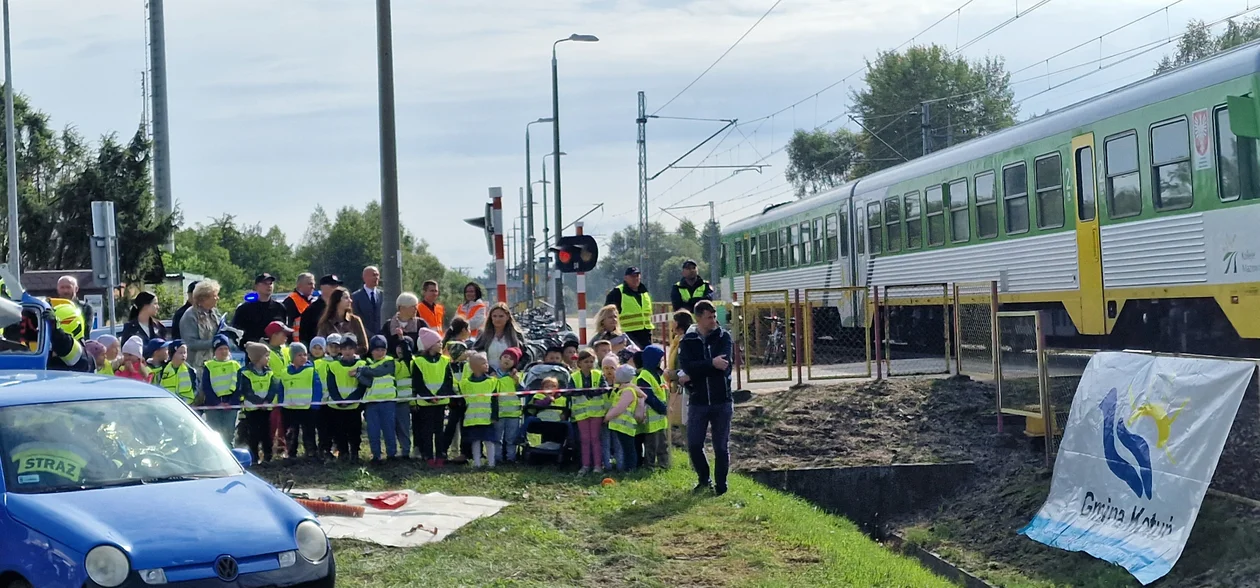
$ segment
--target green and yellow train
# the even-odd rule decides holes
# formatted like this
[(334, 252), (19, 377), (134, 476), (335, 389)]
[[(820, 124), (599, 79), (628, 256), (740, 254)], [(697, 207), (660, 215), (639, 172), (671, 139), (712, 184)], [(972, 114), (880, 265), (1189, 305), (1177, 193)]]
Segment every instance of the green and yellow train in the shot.
[[(1002, 310), (1050, 310), (1051, 336), (1069, 344), (1244, 355), (1260, 354), (1260, 162), (1257, 158), (1260, 113), (1260, 44), (1250, 44), (845, 184), (827, 192), (765, 210), (725, 227), (722, 238), (721, 293), (783, 289), (997, 281)], [(903, 314), (902, 320), (941, 324), (940, 310)], [(867, 313), (843, 312), (850, 328)], [(919, 329), (924, 325), (894, 324), (892, 329)]]

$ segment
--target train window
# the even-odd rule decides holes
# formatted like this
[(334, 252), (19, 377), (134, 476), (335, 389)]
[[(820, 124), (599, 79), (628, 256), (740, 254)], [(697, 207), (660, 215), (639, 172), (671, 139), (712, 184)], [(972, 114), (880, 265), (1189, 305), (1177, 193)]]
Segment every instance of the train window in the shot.
[(1193, 195), (1191, 175), (1189, 125), (1185, 117), (1180, 119), (1154, 126), (1150, 130), (1152, 175), (1154, 185), (1153, 196), (1155, 210), (1176, 210), (1190, 207), (1193, 202)]
[(903, 199), (906, 221), (906, 243), (907, 249), (919, 249), (922, 245), (922, 233), (921, 204), (919, 192), (915, 191), (905, 195)]
[(812, 244), (812, 257), (814, 262), (823, 262), (826, 256), (823, 251), (825, 241), (825, 237), (821, 231), (822, 227), (822, 218), (816, 218), (812, 220), (812, 230), (811, 235), (813, 239)]
[(1241, 198), (1251, 199), (1257, 197), (1258, 191), (1257, 183), (1260, 179), (1260, 163), (1257, 159), (1256, 139), (1236, 136), (1232, 132), (1227, 109), (1222, 105), (1215, 111), (1216, 127), (1216, 142), (1218, 185), (1219, 198), (1223, 201), (1232, 201)]
[[(755, 244), (752, 254), (752, 258), (754, 262), (754, 270), (761, 271), (769, 269), (769, 259), (768, 238), (768, 234), (761, 234)], [(757, 255), (760, 251), (760, 256)]]
[(865, 236), (866, 234), (864, 228), (864, 217), (859, 213), (855, 215), (855, 221), (856, 225), (855, 230), (856, 239), (855, 250), (856, 254), (862, 254), (866, 253)]
[(744, 250), (746, 246), (746, 240), (739, 240), (736, 245), (734, 275), (743, 274), (743, 268)]
[(720, 245), (719, 270), (719, 276), (727, 275), (727, 247), (724, 243)]
[(927, 229), (928, 243), (933, 246), (942, 245), (945, 239), (945, 227), (944, 212), (943, 191), (941, 185), (935, 185), (925, 189), (925, 210), (927, 222)]
[(1076, 150), (1076, 184), (1080, 192), (1078, 200), (1078, 219), (1082, 221), (1093, 221), (1096, 216), (1095, 174), (1092, 147), (1087, 146)]
[(798, 260), (801, 265), (809, 265), (811, 261), (810, 253), (811, 241), (810, 224), (808, 220), (800, 224), (798, 230), (800, 244), (798, 248)]
[(1064, 196), (1063, 195), (1061, 155), (1057, 153), (1041, 157), (1035, 161), (1035, 172), (1037, 211), (1037, 226), (1041, 229), (1057, 228), (1065, 226)]
[(772, 230), (769, 234), (769, 247), (767, 252), (769, 256), (769, 260), (768, 269), (777, 269), (780, 264), (780, 258), (778, 253), (779, 249), (779, 232), (776, 230)]
[(977, 235), (980, 239), (984, 239), (996, 237), (998, 233), (998, 210), (995, 192), (995, 174), (991, 171), (977, 174), (974, 179), (974, 191), (976, 203), (976, 211)]
[(783, 230), (786, 253), (787, 265), (794, 267), (798, 265), (797, 246), (799, 242), (799, 235), (794, 227), (790, 226)]
[(1021, 162), (1016, 164), (1008, 166), (1003, 169), (1003, 189), (1006, 224), (1006, 234), (1012, 234), (1023, 233), (1029, 231), (1029, 209), (1027, 189), (1026, 165)]
[(950, 218), (952, 242), (956, 243), (965, 242), (970, 239), (970, 222), (968, 184), (966, 179), (959, 179), (949, 183)]
[(900, 250), (902, 239), (901, 210), (899, 197), (894, 196), (885, 200), (885, 207), (884, 218), (887, 235), (887, 251), (892, 252)]
[(1138, 143), (1136, 134), (1131, 131), (1124, 135), (1105, 139), (1106, 198), (1110, 218), (1121, 218), (1139, 215), (1142, 209), (1141, 186), (1138, 161)]
[[(789, 259), (792, 248), (790, 244), (791, 238), (791, 231), (787, 227), (779, 230), (779, 237), (778, 264), (780, 268), (784, 268), (789, 267)], [(791, 265), (795, 265), (794, 260)]]
[[(824, 220), (826, 233), (826, 256), (829, 261), (837, 260), (837, 251), (843, 256), (848, 258), (849, 252), (849, 244), (847, 241), (847, 214), (841, 213), (839, 217), (840, 221), (839, 226), (837, 223), (837, 217), (835, 214), (827, 215)], [(838, 238), (838, 231), (843, 233), (845, 238), (842, 239)]]
[(869, 247), (867, 251), (872, 254), (880, 253), (882, 249), (882, 228), (881, 207), (880, 202), (872, 202), (867, 205), (867, 221), (868, 241)]

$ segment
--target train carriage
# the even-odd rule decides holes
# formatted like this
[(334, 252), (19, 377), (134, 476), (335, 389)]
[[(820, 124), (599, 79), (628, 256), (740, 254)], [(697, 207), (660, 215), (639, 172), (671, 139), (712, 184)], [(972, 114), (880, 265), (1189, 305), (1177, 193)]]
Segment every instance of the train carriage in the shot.
[[(1254, 134), (1260, 83), (1260, 44), (1250, 44), (845, 184), (824, 193), (773, 207), (724, 228), (721, 294), (753, 290), (997, 281), (1002, 309), (1037, 309), (1051, 311), (1052, 336), (1063, 344), (1236, 354), (1260, 354), (1260, 206), (1260, 167)], [(923, 330), (905, 321), (941, 321), (940, 301), (922, 300), (924, 312), (904, 313), (892, 330)], [(844, 326), (857, 327), (866, 313), (840, 305)]]

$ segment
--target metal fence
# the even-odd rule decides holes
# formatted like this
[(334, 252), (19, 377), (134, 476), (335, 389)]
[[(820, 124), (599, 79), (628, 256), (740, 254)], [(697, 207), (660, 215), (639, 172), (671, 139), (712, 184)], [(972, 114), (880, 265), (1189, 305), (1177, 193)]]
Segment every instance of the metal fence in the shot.
[(998, 347), (997, 331), (994, 327), (999, 306), (997, 282), (965, 282), (953, 284), (953, 348), (956, 373), (987, 380), (997, 379), (998, 355), (995, 351)]
[(1001, 415), (1021, 416), (1025, 418), (1024, 435), (1036, 442), (1044, 442), (1046, 464), (1050, 465), (1055, 447), (1054, 437), (1063, 431), (1054, 418), (1047, 419), (1046, 415), (1055, 415), (1048, 393), (1048, 383), (1044, 360), (1045, 342), (1042, 313), (1035, 311), (1019, 312), (999, 312), (997, 325), (999, 366), (996, 379), (998, 408)]
[(880, 296), (880, 317), (883, 322), (881, 344), (888, 376), (941, 374), (950, 372), (950, 312), (951, 300), (949, 284), (885, 285)]
[(795, 323), (790, 290), (774, 290), (770, 291), (749, 291), (741, 294), (740, 338), (741, 356), (747, 382), (758, 382), (789, 381), (792, 377), (792, 370), (797, 358), (797, 339), (794, 332)]
[(872, 373), (872, 342), (867, 299), (867, 289), (863, 287), (805, 289), (802, 313), (805, 327), (803, 333), (804, 357), (808, 379), (815, 380), (870, 377)]

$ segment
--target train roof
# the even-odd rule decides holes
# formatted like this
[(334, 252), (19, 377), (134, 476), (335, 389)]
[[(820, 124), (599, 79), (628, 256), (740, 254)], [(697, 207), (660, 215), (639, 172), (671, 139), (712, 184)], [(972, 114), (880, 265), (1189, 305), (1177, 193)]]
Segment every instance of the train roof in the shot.
[(727, 232), (736, 233), (830, 203), (842, 201), (850, 192), (857, 195), (883, 190), (893, 185), (1088, 125), (1093, 122), (1182, 95), (1191, 91), (1260, 72), (1260, 41), (1256, 41), (1162, 74), (1147, 78), (1001, 130), (863, 177), (832, 190), (731, 223)]

